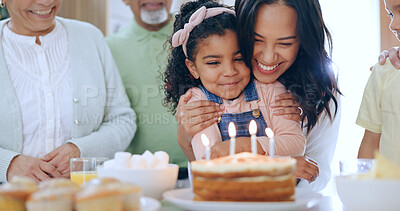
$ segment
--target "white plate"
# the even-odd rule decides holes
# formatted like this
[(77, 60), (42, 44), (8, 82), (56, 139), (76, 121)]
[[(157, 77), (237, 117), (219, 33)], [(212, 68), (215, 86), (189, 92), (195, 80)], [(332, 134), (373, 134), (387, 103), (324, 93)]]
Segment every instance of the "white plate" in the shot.
[(157, 211), (161, 208), (161, 204), (158, 200), (148, 197), (141, 197), (140, 201), (141, 205), (140, 210), (138, 211)]
[(284, 210), (294, 210), (310, 208), (314, 206), (318, 203), (318, 199), (321, 195), (317, 193), (311, 192), (307, 192), (300, 189), (296, 189), (296, 195), (295, 193), (296, 200), (291, 202), (226, 202), (204, 201), (194, 201), (193, 198), (194, 194), (191, 189), (176, 189), (174, 190), (168, 191), (163, 194), (164, 199), (182, 208), (196, 211), (211, 210), (215, 211), (219, 210), (223, 211), (227, 210), (234, 211), (244, 211), (242, 210), (251, 211), (261, 210), (265, 211), (269, 210), (273, 211)]

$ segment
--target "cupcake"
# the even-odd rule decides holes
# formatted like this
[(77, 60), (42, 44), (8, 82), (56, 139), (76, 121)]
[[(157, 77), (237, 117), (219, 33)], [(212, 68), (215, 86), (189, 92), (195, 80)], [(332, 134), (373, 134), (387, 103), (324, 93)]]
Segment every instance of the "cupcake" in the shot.
[(139, 210), (140, 208), (140, 197), (142, 196), (142, 192), (141, 188), (130, 183), (123, 182), (125, 183), (120, 183), (120, 189), (123, 202), (123, 209), (125, 211), (130, 211)]
[(66, 179), (52, 179), (50, 180), (44, 181), (39, 184), (40, 190), (32, 194), (27, 200), (26, 205), (28, 211), (49, 211), (53, 210), (62, 211), (72, 211), (74, 207), (74, 194), (80, 190), (79, 186)]
[(73, 189), (64, 187), (56, 188), (42, 189), (32, 194), (28, 199), (26, 203), (26, 207), (28, 211), (55, 211), (53, 210), (62, 211), (73, 211), (74, 207), (74, 195), (77, 189)]
[(120, 195), (122, 199), (123, 205), (123, 210), (126, 211), (130, 211), (139, 210), (140, 206), (140, 197), (142, 196), (142, 192), (141, 188), (137, 186), (130, 183), (125, 182), (121, 182), (117, 179), (113, 178), (98, 178), (97, 180), (91, 181), (90, 180), (89, 185), (92, 184), (106, 184), (110, 185), (111, 184), (117, 187), (120, 192)]
[(34, 192), (38, 189), (38, 188), (34, 180), (30, 179), (31, 178), (23, 177), (16, 176), (11, 179), (9, 183), (4, 184), (0, 186), (0, 210), (6, 210), (21, 211), (19, 210), (25, 211), (25, 203), (27, 198)]
[(123, 204), (120, 190), (121, 186), (118, 180), (112, 179), (101, 179), (95, 178), (86, 183), (82, 186), (82, 190), (78, 192), (75, 196), (75, 205), (76, 211), (94, 211), (92, 210), (101, 211), (123, 211)]
[(68, 179), (61, 178), (57, 178), (55, 179), (47, 180), (40, 183), (39, 183), (38, 187), (41, 189), (49, 189), (60, 188), (69, 188), (77, 191), (81, 188), (78, 185), (72, 182)]

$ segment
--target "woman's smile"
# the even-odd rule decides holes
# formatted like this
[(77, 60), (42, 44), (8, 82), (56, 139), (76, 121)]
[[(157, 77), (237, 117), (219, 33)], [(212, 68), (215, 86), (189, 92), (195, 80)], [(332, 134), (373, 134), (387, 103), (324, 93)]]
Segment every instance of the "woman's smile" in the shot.
[(257, 68), (259, 72), (263, 74), (267, 74), (267, 75), (276, 73), (279, 69), (281, 65), (282, 63), (283, 65), (283, 62), (273, 65), (265, 65), (256, 60)]

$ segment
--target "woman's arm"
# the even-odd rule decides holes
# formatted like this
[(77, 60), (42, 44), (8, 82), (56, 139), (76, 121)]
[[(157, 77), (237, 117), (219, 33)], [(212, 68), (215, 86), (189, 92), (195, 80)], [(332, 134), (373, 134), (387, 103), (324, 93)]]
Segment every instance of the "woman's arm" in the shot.
[[(332, 121), (329, 118), (325, 113), (322, 113), (317, 123), (313, 129), (307, 134), (306, 139), (307, 139), (305, 155), (314, 161), (318, 164), (319, 172), (318, 176), (314, 182), (310, 183), (306, 180), (301, 180), (297, 187), (308, 189), (315, 191), (320, 191), (326, 186), (329, 181), (331, 177), (331, 171), (330, 164), (331, 164), (336, 147), (341, 115), (341, 99), (339, 95), (337, 98), (338, 102), (338, 106), (336, 115)], [(330, 101), (330, 107), (331, 111), (335, 111), (335, 107), (333, 101)], [(306, 128), (302, 131), (306, 134)]]
[(183, 151), (189, 161), (195, 160), (191, 142), (195, 134), (196, 134), (217, 122), (217, 118), (223, 114), (224, 107), (216, 103), (204, 100), (200, 100), (188, 103), (192, 96), (192, 92), (188, 91), (186, 94), (182, 95), (179, 101), (176, 114), (177, 126), (177, 140), (179, 145)]
[(287, 91), (285, 92), (280, 94), (275, 97), (275, 101), (274, 103), (270, 105), (273, 109), (273, 114), (277, 116), (282, 116), (282, 117), (290, 120), (294, 120), (300, 122), (301, 122), (302, 115), (303, 113), (299, 103), (297, 97), (290, 92), (291, 91)]
[[(305, 146), (305, 138), (300, 127), (300, 123), (297, 121), (285, 118), (274, 114), (275, 109), (270, 106), (271, 104), (276, 103), (276, 97), (281, 94), (286, 92), (286, 88), (279, 82), (275, 82), (271, 84), (264, 84), (256, 81), (256, 86), (259, 94), (260, 100), (260, 109), (269, 128), (271, 128), (275, 135), (274, 137), (275, 143), (274, 150), (276, 155), (289, 156), (302, 156), (304, 152)], [(258, 137), (257, 139), (266, 153), (267, 155), (269, 152), (269, 145), (270, 139), (267, 137)]]

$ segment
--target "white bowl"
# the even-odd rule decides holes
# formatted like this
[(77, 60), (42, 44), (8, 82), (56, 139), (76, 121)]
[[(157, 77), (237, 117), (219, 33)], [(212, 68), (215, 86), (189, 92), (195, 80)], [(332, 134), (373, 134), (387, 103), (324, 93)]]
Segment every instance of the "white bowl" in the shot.
[(367, 178), (358, 178), (354, 175), (352, 176), (336, 176), (336, 185), (338, 194), (343, 204), (347, 210), (361, 210), (365, 211), (369, 210), (373, 211), (377, 210), (388, 211), (400, 210), (400, 180), (371, 179)]
[(120, 181), (127, 182), (134, 184), (142, 188), (144, 195), (150, 197), (155, 198), (161, 201), (163, 192), (173, 189), (176, 183), (178, 175), (179, 166), (175, 164), (169, 164), (169, 166), (165, 168), (139, 169), (106, 169), (102, 167), (98, 167), (97, 171), (99, 178), (109, 177), (119, 179)]

